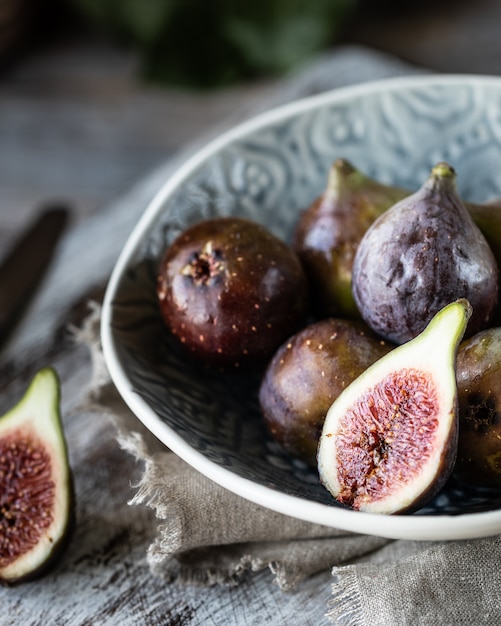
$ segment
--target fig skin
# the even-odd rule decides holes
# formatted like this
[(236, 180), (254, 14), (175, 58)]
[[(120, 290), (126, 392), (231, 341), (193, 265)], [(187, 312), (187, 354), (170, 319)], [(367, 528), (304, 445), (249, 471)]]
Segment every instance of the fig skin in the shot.
[(382, 337), (399, 344), (410, 340), (422, 331), (434, 315), (450, 302), (460, 298), (468, 298), (474, 311), (467, 330), (469, 336), (489, 326), (495, 314), (498, 298), (498, 268), (490, 247), (457, 194), (455, 170), (446, 163), (439, 163), (432, 170), (428, 179), (418, 191), (396, 204), (374, 222), (361, 241), (355, 257), (352, 283), (354, 298), (365, 322)]
[(501, 328), (497, 327), (483, 331), (464, 341), (460, 346), (457, 358), (457, 377), (459, 408), (459, 432), (458, 453), (455, 470), (455, 474), (466, 483), (481, 487), (501, 487)]
[(496, 198), (487, 202), (481, 203), (475, 203), (469, 202), (465, 203), (468, 210), (474, 221), (485, 237), (493, 253), (499, 268), (501, 268), (501, 198)]
[(416, 510), (439, 492), (452, 473), (457, 452), (458, 422), (456, 372), (456, 354), (472, 311), (468, 301), (461, 299), (443, 308), (431, 321), (424, 331), (414, 339), (393, 349), (368, 368), (342, 392), (327, 412), (318, 447), (318, 469), (321, 482), (339, 502), (355, 510), (384, 514), (395, 514)]
[(338, 316), (352, 318), (360, 317), (352, 295), (351, 286), (351, 279), (354, 256), (359, 243), (369, 226), (392, 205), (410, 193), (405, 190), (383, 184), (369, 177), (351, 164), (348, 160), (340, 158), (331, 165), (325, 190), (300, 216), (293, 235), (293, 246), (303, 264), (310, 284), (313, 307), (318, 316)]
[(299, 260), (291, 248), (262, 225), (242, 217), (218, 217), (194, 224), (178, 236), (165, 252), (160, 264), (157, 281), (157, 294), (162, 317), (167, 327), (191, 355), (203, 363), (225, 367), (256, 366), (265, 362), (283, 341), (305, 323), (309, 308), (308, 287), (305, 275)]
[(328, 409), (344, 388), (370, 365), (390, 350), (392, 346), (376, 337), (362, 322), (332, 318), (328, 318), (309, 325), (294, 335), (279, 348), (266, 369), (259, 391), (260, 406), (267, 429), (275, 440), (279, 442), (288, 453), (316, 468), (316, 453), (321, 430)]

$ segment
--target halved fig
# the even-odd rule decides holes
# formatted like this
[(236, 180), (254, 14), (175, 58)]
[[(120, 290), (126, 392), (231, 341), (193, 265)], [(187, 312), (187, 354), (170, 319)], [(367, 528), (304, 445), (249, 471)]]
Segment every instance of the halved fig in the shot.
[(457, 452), (457, 389), (455, 371), (457, 349), (471, 314), (471, 307), (467, 300), (461, 299), (444, 307), (430, 322), (423, 332), (411, 341), (396, 348), (373, 364), (344, 390), (328, 411), (320, 439), (318, 453), (318, 468), (321, 481), (338, 501), (356, 510), (388, 514), (399, 513), (416, 509), (439, 491), (452, 472)]
[(31, 579), (43, 572), (64, 547), (73, 516), (73, 490), (71, 473), (59, 409), (60, 394), (58, 376), (52, 368), (44, 368), (36, 374), (25, 394), (18, 404), (0, 418), (0, 584), (9, 585)]

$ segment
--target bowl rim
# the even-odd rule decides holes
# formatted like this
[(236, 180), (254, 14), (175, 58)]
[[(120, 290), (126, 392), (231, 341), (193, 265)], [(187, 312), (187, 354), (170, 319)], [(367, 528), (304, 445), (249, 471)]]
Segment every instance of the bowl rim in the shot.
[(147, 429), (175, 454), (209, 479), (248, 500), (269, 509), (301, 520), (355, 533), (376, 535), (391, 539), (434, 540), (452, 540), (485, 537), (501, 533), (501, 510), (461, 514), (394, 516), (355, 511), (310, 501), (256, 483), (221, 466), (193, 448), (174, 430), (164, 423), (133, 388), (118, 354), (112, 326), (113, 316), (113, 302), (123, 274), (130, 264), (150, 225), (179, 186), (212, 156), (234, 141), (274, 123), (320, 107), (375, 93), (404, 91), (409, 89), (428, 86), (462, 86), (466, 84), (501, 87), (501, 77), (485, 75), (455, 74), (422, 74), (381, 79), (334, 89), (280, 105), (244, 121), (214, 138), (188, 158), (163, 182), (149, 202), (126, 241), (112, 271), (106, 289), (101, 310), (100, 336), (104, 360), (112, 382), (128, 407)]

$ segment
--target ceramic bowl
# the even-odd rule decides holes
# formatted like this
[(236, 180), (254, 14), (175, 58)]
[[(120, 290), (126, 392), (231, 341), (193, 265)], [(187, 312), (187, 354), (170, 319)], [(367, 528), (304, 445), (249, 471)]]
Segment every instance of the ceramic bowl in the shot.
[(465, 200), (483, 201), (501, 194), (501, 79), (465, 76), (421, 76), (380, 81), (338, 90), (301, 100), (258, 116), (217, 138), (185, 163), (165, 183), (148, 207), (128, 240), (113, 271), (105, 297), (102, 315), (102, 344), (107, 365), (118, 391), (144, 425), (176, 454), (211, 479), (247, 499), (289, 516), (354, 532), (374, 534), (391, 538), (444, 540), (492, 535), (501, 532), (501, 493), (466, 488), (452, 482), (425, 508), (413, 514), (389, 516), (356, 512), (337, 504), (319, 482), (316, 471), (287, 456), (265, 431), (256, 400), (257, 375), (221, 374), (192, 364), (173, 343), (162, 325), (155, 297), (155, 277), (160, 256), (167, 245), (188, 225), (211, 216), (239, 214), (261, 222), (287, 241), (300, 212), (324, 189), (328, 168), (336, 158), (343, 157), (378, 180), (417, 190), (437, 162), (445, 159), (457, 169), (459, 190)]

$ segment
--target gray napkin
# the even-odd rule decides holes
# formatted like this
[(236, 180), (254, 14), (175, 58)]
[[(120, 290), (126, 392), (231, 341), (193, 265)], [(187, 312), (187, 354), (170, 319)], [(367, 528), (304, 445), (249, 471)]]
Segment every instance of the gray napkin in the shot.
[(269, 568), (282, 591), (290, 591), (313, 574), (331, 568), (333, 578), (331, 599), (326, 610), (326, 619), (338, 624), (358, 626), (493, 624), (501, 624), (501, 569), (499, 565), (501, 537), (465, 541), (443, 542), (393, 541), (378, 537), (361, 535), (309, 523), (273, 512), (240, 497), (212, 482), (162, 446), (146, 432), (125, 406), (107, 375), (98, 340), (99, 306), (94, 305), (92, 313), (75, 337), (91, 349), (94, 374), (83, 408), (94, 413), (100, 419), (105, 415), (110, 416), (116, 426), (118, 443), (141, 463), (143, 470), (130, 500), (131, 505), (148, 507), (154, 510), (159, 525), (146, 554), (152, 574), (183, 584), (237, 585), (246, 573)]
[(433, 625), (454, 626), (462, 624), (479, 625), (496, 625), (501, 623), (501, 598), (500, 593), (501, 575), (499, 565), (501, 538), (497, 537), (467, 541), (443, 542), (429, 542), (393, 541), (368, 557), (353, 564), (333, 567), (333, 595), (328, 616), (334, 623), (359, 626), (420, 625)]
[(363, 536), (301, 521), (269, 510), (244, 499), (219, 486), (195, 470), (163, 446), (145, 430), (121, 400), (107, 373), (99, 343), (100, 308), (95, 302), (82, 327), (74, 330), (76, 340), (88, 347), (92, 356), (92, 378), (78, 410), (111, 418), (117, 430), (117, 439), (122, 448), (134, 456), (144, 469), (130, 501), (131, 505), (144, 505), (154, 510), (159, 523), (157, 535), (148, 549), (147, 560), (153, 572), (167, 579), (185, 583), (237, 585), (247, 570), (256, 571), (267, 568), (272, 571), (279, 586), (284, 590), (289, 590), (309, 576), (372, 551), (386, 544), (388, 540), (377, 537)]

